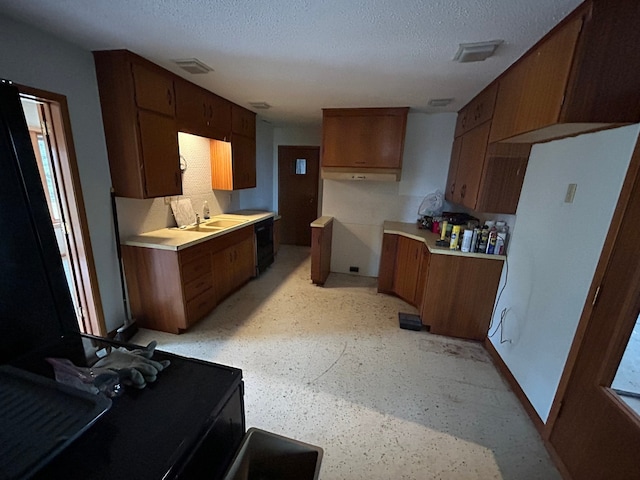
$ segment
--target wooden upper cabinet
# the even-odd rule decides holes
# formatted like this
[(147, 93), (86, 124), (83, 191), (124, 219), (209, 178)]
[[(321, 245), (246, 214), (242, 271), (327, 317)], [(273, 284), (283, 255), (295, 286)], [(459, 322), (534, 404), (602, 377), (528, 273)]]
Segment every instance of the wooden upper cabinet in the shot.
[(151, 67), (147, 65), (139, 63), (132, 63), (131, 67), (133, 75), (134, 83), (136, 104), (140, 108), (152, 111), (172, 117), (175, 116), (175, 95), (174, 90), (173, 77), (159, 70), (156, 66)]
[(231, 110), (231, 114), (232, 132), (250, 138), (255, 138), (256, 130), (255, 121), (256, 123), (256, 115), (255, 113), (237, 105), (233, 104)]
[(476, 211), (513, 214), (516, 210), (531, 148), (531, 144), (487, 144), (492, 122), (488, 121), (454, 139), (445, 195), (446, 200), (469, 208)]
[(587, 1), (539, 42), (499, 79), (500, 84), (489, 141), (533, 143), (555, 139), (626, 123), (640, 122), (640, 80), (636, 72), (640, 69), (640, 50), (633, 46), (640, 44), (640, 4), (631, 0)]
[(256, 155), (255, 140), (241, 135), (232, 134), (231, 138), (231, 142), (227, 142), (214, 140), (210, 141), (211, 163), (211, 173), (212, 189), (229, 191), (256, 187)]
[(498, 90), (498, 82), (493, 82), (465, 106), (458, 114), (455, 133), (455, 137), (458, 137), (489, 120), (493, 117), (494, 108)]
[(406, 128), (408, 108), (357, 108), (355, 109), (323, 109), (322, 146), (322, 167), (376, 168), (385, 169), (400, 169), (402, 165), (402, 157)]
[(116, 196), (136, 198), (149, 198), (182, 194), (182, 187), (180, 175), (177, 130), (175, 115), (175, 97), (173, 85), (173, 75), (154, 64), (126, 50), (94, 52), (94, 56), (112, 183)]
[(209, 138), (221, 140), (229, 140), (231, 132), (231, 114), (232, 104), (223, 98), (183, 79), (176, 79), (175, 83), (176, 97), (176, 112), (178, 127), (180, 131)]

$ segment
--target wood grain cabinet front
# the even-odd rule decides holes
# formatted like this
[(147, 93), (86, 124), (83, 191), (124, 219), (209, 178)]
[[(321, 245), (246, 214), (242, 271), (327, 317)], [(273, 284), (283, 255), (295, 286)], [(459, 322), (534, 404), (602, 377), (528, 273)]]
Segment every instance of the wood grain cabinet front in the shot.
[(640, 83), (637, 72), (640, 67), (640, 50), (631, 46), (640, 43), (640, 9), (637, 2), (630, 0), (586, 1), (529, 51), (501, 77), (490, 141), (533, 143), (555, 139), (627, 123), (640, 122)]
[(232, 103), (217, 95), (185, 80), (177, 78), (175, 82), (176, 98), (176, 114), (178, 127), (180, 131), (212, 139), (229, 141), (231, 134), (231, 117)]
[(162, 196), (180, 195), (182, 191), (175, 112), (175, 95), (172, 74), (140, 57), (126, 50), (94, 51), (94, 57), (113, 188), (117, 196), (136, 198), (152, 198)]
[(424, 287), (420, 312), (423, 325), (430, 326), (430, 333), (477, 340), (482, 340), (486, 338), (503, 265), (503, 262), (497, 260), (438, 254), (430, 256), (427, 278)]
[(253, 226), (249, 226), (178, 251), (128, 246), (123, 246), (122, 251), (132, 315), (141, 327), (173, 333), (180, 333), (208, 314), (221, 301), (244, 284), (255, 275), (255, 250)]
[(412, 239), (401, 235), (391, 234), (384, 234), (378, 280), (378, 292), (395, 294), (410, 304), (419, 307), (422, 300), (422, 292), (426, 277), (424, 272), (429, 260), (429, 252), (424, 242)]
[(322, 142), (322, 167), (339, 168), (372, 169), (400, 169), (402, 165), (402, 158), (406, 128), (408, 108), (355, 108), (353, 109), (323, 109)]

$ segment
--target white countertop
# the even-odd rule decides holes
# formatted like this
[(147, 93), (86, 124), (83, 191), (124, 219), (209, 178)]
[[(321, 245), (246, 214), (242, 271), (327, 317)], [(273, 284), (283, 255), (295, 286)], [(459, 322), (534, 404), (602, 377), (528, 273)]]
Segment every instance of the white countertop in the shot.
[(212, 216), (210, 219), (202, 220), (201, 224), (218, 219), (223, 219), (242, 220), (242, 223), (214, 232), (191, 231), (175, 227), (170, 227), (143, 233), (138, 235), (127, 238), (122, 245), (177, 251), (197, 244), (256, 223), (262, 220), (276, 216), (274, 212), (255, 210), (240, 210), (240, 211)]
[(497, 255), (481, 253), (466, 253), (459, 250), (452, 250), (447, 247), (442, 247), (436, 246), (436, 242), (441, 236), (425, 229), (419, 229), (416, 223), (407, 223), (391, 221), (385, 221), (383, 225), (383, 232), (386, 234), (396, 234), (405, 236), (425, 243), (431, 254), (451, 255), (476, 258), (481, 258), (504, 261), (507, 257), (504, 255)]
[(310, 225), (313, 228), (323, 228), (333, 221), (334, 217), (330, 216), (322, 216), (317, 219), (313, 221)]

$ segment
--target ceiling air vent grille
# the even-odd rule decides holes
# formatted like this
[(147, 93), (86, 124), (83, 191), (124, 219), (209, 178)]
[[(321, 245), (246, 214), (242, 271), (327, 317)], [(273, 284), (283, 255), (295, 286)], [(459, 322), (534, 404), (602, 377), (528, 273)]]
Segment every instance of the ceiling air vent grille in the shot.
[(186, 71), (191, 74), (205, 74), (214, 70), (199, 60), (195, 58), (188, 58), (190, 59), (185, 59), (173, 60), (178, 66)]

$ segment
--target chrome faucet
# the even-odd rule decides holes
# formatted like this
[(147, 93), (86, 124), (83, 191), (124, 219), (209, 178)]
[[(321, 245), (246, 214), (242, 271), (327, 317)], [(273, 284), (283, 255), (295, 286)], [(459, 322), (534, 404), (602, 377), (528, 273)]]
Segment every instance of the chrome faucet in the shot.
[(196, 213), (196, 223), (195, 221), (196, 226), (199, 226), (200, 224), (200, 219), (199, 214)]

